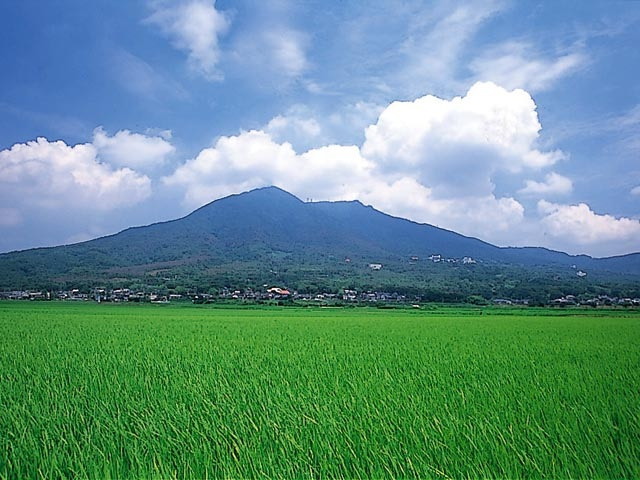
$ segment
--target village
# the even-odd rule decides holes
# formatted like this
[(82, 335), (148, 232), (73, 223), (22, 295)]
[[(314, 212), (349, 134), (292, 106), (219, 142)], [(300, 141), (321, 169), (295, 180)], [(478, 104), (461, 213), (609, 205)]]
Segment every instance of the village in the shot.
[[(360, 291), (352, 289), (345, 289), (338, 292), (308, 293), (299, 292), (276, 286), (266, 287), (262, 289), (240, 289), (224, 288), (216, 293), (206, 293), (194, 291), (182, 294), (176, 293), (165, 294), (151, 290), (141, 290), (135, 291), (128, 288), (107, 289), (103, 288), (95, 288), (85, 291), (78, 289), (55, 291), (22, 290), (0, 291), (0, 300), (45, 301), (67, 301), (124, 303), (122, 302), (163, 304), (174, 303), (191, 303), (195, 304), (216, 303), (241, 303), (330, 306), (351, 305), (404, 305), (416, 308), (427, 303), (422, 297), (404, 295), (396, 292), (378, 291)], [(640, 298), (622, 298), (605, 295), (585, 298), (572, 295), (551, 299), (546, 305), (553, 307), (576, 307), (580, 306), (591, 307), (640, 307)], [(512, 306), (531, 306), (528, 299), (493, 298), (479, 304), (483, 305)]]
[(319, 304), (326, 304), (344, 302), (385, 302), (404, 303), (408, 301), (406, 296), (397, 293), (376, 291), (372, 292), (362, 292), (346, 289), (339, 293), (322, 293), (316, 294), (300, 293), (281, 287), (272, 287), (261, 290), (247, 289), (243, 290), (224, 288), (216, 294), (197, 292), (163, 294), (151, 291), (136, 291), (126, 288), (113, 289), (95, 288), (88, 291), (83, 291), (76, 289), (53, 292), (25, 290), (17, 290), (0, 292), (0, 299), (9, 300), (48, 301), (52, 300), (69, 301), (79, 301), (110, 302), (116, 303), (123, 302), (155, 303), (188, 302), (199, 304), (220, 301), (241, 302), (298, 301), (315, 302)]

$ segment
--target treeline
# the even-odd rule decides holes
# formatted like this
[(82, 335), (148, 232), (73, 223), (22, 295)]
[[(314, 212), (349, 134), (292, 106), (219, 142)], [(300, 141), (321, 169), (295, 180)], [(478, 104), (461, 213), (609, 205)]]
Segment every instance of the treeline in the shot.
[(566, 267), (530, 266), (481, 262), (470, 265), (455, 263), (410, 262), (405, 258), (389, 258), (375, 259), (383, 265), (380, 271), (371, 269), (367, 259), (353, 257), (351, 262), (331, 256), (321, 256), (310, 254), (304, 258), (255, 257), (249, 260), (226, 259), (215, 262), (205, 259), (184, 263), (122, 267), (90, 264), (76, 265), (67, 258), (73, 255), (72, 251), (61, 250), (58, 255), (65, 258), (62, 263), (74, 266), (62, 273), (39, 263), (39, 255), (33, 255), (11, 265), (0, 275), (0, 291), (20, 290), (58, 291), (76, 289), (87, 293), (96, 288), (112, 289), (128, 288), (134, 291), (152, 291), (164, 295), (197, 292), (215, 295), (226, 289), (260, 291), (275, 285), (305, 294), (338, 294), (346, 290), (362, 292), (389, 292), (424, 301), (454, 303), (462, 302), (481, 303), (497, 299), (524, 300), (533, 305), (544, 305), (568, 295), (584, 300), (601, 296), (624, 298), (640, 298), (640, 275), (611, 274), (604, 272), (589, 272), (586, 277), (578, 277), (575, 270)]

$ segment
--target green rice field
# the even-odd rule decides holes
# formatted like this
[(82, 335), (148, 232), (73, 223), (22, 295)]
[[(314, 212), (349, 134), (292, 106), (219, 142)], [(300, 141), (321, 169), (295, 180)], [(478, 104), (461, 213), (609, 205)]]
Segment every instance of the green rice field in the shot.
[(435, 308), (428, 310), (285, 308), (227, 308), (185, 305), (115, 305), (51, 302), (0, 302), (0, 478), (488, 478), (640, 478), (640, 312), (636, 310), (580, 310)]

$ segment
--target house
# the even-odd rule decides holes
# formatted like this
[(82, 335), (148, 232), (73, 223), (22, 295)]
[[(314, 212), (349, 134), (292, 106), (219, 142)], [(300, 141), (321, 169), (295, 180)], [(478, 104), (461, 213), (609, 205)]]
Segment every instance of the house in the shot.
[(583, 278), (587, 276), (587, 273), (581, 270), (579, 270), (576, 274), (578, 277)]
[(551, 302), (552, 305), (557, 305), (561, 306), (570, 305), (576, 305), (577, 303), (575, 296), (571, 295), (566, 295), (566, 296), (554, 299)]
[(355, 301), (357, 298), (357, 292), (358, 291), (354, 290), (345, 289), (342, 298), (344, 299), (342, 300)]
[(512, 305), (513, 302), (511, 300), (507, 299), (498, 298), (493, 300), (493, 303), (497, 305)]
[(369, 266), (370, 269), (373, 270), (381, 270), (382, 268), (382, 264), (376, 263), (370, 263)]
[(288, 290), (283, 288), (277, 287), (272, 287), (267, 290), (268, 293), (275, 295), (283, 296), (287, 296), (291, 294), (292, 293)]

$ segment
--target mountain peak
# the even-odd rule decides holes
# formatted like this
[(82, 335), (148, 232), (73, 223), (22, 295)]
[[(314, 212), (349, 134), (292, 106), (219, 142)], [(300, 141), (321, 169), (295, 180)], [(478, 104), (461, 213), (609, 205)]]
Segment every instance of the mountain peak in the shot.
[(238, 195), (246, 195), (255, 196), (259, 195), (261, 196), (278, 197), (294, 199), (301, 201), (299, 198), (292, 194), (277, 186), (272, 185), (270, 186), (256, 188), (240, 194)]
[(233, 199), (253, 202), (257, 201), (262, 202), (274, 203), (287, 202), (303, 203), (299, 198), (277, 186), (271, 186), (261, 187), (257, 188), (237, 194), (233, 194), (215, 201), (211, 203), (223, 201), (228, 201)]
[(301, 200), (292, 194), (276, 186), (266, 186), (257, 188), (247, 191), (241, 193), (233, 194), (214, 200), (193, 211), (188, 217), (198, 216), (204, 212), (207, 212), (216, 207), (238, 205), (261, 207), (268, 205), (276, 206), (289, 203), (294, 204), (304, 203)]

